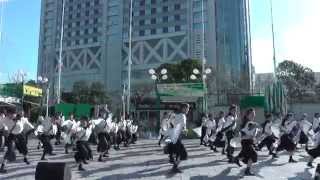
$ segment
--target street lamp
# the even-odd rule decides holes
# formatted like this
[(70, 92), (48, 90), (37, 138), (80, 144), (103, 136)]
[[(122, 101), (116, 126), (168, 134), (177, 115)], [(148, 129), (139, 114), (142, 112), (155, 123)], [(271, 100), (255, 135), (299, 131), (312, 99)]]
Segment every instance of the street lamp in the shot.
[(164, 68), (160, 70), (160, 73), (157, 73), (155, 69), (149, 69), (149, 71), (148, 71), (151, 76), (151, 79), (155, 81), (158, 80), (167, 80), (168, 78), (168, 74), (167, 76), (168, 70), (165, 68)]
[(50, 89), (49, 85), (50, 86), (48, 82), (49, 82), (48, 78), (46, 77), (38, 76), (38, 81), (42, 86), (43, 88), (46, 84), (46, 117), (48, 117), (49, 105), (49, 87)]
[(201, 72), (200, 74), (200, 71), (196, 68), (191, 72), (194, 72), (190, 75), (190, 79), (193, 80), (199, 79), (196, 77), (201, 74), (202, 78), (202, 80), (204, 80), (208, 77), (206, 76), (212, 73), (212, 72), (211, 68), (206, 68), (203, 73)]

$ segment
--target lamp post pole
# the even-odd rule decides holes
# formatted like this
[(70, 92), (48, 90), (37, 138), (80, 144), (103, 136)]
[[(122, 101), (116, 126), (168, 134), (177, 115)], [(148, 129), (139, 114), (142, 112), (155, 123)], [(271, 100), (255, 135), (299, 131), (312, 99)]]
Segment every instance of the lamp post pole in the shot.
[(127, 113), (129, 116), (130, 112), (130, 108), (131, 90), (131, 75), (132, 57), (132, 28), (133, 12), (133, 0), (130, 0), (130, 9), (129, 32), (129, 45), (128, 62), (128, 77), (127, 98)]
[(62, 56), (63, 44), (64, 28), (64, 23), (65, 7), (65, 0), (62, 0), (62, 11), (61, 22), (60, 39), (59, 57), (58, 68), (58, 84), (57, 99), (57, 103), (60, 104), (61, 98), (61, 81), (62, 65)]

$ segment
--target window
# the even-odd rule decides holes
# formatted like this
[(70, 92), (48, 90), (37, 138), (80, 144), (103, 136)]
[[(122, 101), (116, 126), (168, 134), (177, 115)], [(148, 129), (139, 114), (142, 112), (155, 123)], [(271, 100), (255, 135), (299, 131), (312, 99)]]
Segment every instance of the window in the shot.
[(156, 4), (156, 0), (151, 0), (151, 4)]
[(164, 27), (163, 29), (163, 33), (168, 33), (168, 27)]
[(140, 26), (145, 25), (145, 21), (144, 20), (140, 20), (139, 23)]
[(156, 19), (154, 18), (151, 19), (151, 24), (156, 24)]
[(76, 26), (80, 26), (80, 21), (77, 21), (76, 24)]
[(168, 12), (168, 6), (164, 6), (162, 9), (163, 12)]
[(86, 36), (88, 33), (88, 29), (85, 29), (84, 32)]
[(156, 14), (156, 8), (152, 8), (151, 10), (151, 14)]
[(145, 4), (145, 0), (141, 0), (140, 2), (140, 6), (144, 6)]
[(76, 40), (75, 43), (77, 45), (79, 45), (79, 40)]
[(99, 32), (98, 31), (98, 30), (95, 26), (93, 29), (94, 34), (95, 33)]
[(175, 32), (181, 31), (181, 26), (175, 26)]
[(139, 12), (140, 15), (145, 15), (145, 11), (144, 10), (140, 10), (140, 14)]
[(175, 15), (174, 17), (175, 21), (179, 21), (181, 19), (180, 16), (181, 15)]
[(80, 31), (78, 29), (76, 32), (77, 37), (78, 36), (80, 35)]
[(93, 42), (98, 42), (98, 41), (97, 37), (93, 37)]
[(179, 4), (175, 4), (174, 9), (176, 10), (180, 10), (181, 9), (181, 5)]
[(156, 29), (151, 29), (151, 33), (152, 35), (156, 34)]
[(89, 16), (90, 14), (89, 10), (88, 9), (85, 13), (86, 16)]
[(140, 30), (139, 32), (139, 36), (144, 36), (145, 35), (145, 31), (144, 30)]
[(166, 23), (168, 22), (168, 16), (164, 16), (163, 18), (163, 22)]

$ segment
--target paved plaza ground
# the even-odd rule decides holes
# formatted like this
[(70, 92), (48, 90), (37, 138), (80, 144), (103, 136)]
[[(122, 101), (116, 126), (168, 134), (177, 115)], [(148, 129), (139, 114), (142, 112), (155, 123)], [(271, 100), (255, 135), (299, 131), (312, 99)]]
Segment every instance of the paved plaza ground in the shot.
[[(181, 180), (235, 180), (239, 179), (248, 180), (257, 180), (261, 179), (270, 180), (280, 180), (284, 179), (295, 180), (311, 180), (316, 168), (311, 169), (306, 167), (307, 155), (303, 149), (299, 149), (295, 157), (299, 162), (294, 164), (287, 164), (288, 156), (286, 153), (280, 154), (280, 159), (271, 159), (265, 151), (259, 153), (259, 162), (253, 166), (253, 172), (257, 175), (254, 177), (243, 177), (244, 168), (239, 168), (233, 164), (228, 164), (226, 158), (219, 153), (214, 153), (207, 148), (199, 145), (199, 140), (184, 140), (189, 155), (189, 159), (181, 163), (182, 174), (173, 174), (170, 172), (171, 166), (168, 162), (167, 155), (164, 155), (162, 149), (158, 147), (155, 140), (139, 140), (136, 144), (126, 148), (122, 147), (120, 151), (110, 150), (110, 157), (105, 163), (97, 162), (96, 151), (94, 151), (95, 157), (95, 161), (91, 161), (90, 164), (85, 166), (87, 172), (78, 172), (73, 157), (73, 153), (68, 155), (64, 154), (63, 145), (55, 147), (56, 156), (48, 157), (49, 161), (67, 162), (72, 168), (72, 176), (74, 180), (88, 179), (89, 180), (112, 180), (133, 179), (156, 180), (168, 179)], [(36, 166), (39, 161), (41, 154), (41, 150), (36, 149), (36, 141), (32, 139), (30, 150), (30, 165), (26, 165), (22, 162), (22, 158), (19, 156), (18, 161), (14, 163), (8, 164), (8, 174), (0, 175), (1, 180), (15, 179), (20, 180), (33, 180)], [(2, 158), (4, 153), (0, 153)], [(92, 146), (93, 151), (96, 147)]]

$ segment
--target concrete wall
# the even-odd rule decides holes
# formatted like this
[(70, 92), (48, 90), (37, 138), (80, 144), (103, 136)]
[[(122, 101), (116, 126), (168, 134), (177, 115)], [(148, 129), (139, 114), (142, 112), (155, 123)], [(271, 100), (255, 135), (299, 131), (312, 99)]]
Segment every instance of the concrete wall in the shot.
[(307, 113), (309, 116), (309, 118), (312, 118), (316, 112), (320, 112), (320, 104), (316, 104), (298, 103), (300, 104), (295, 104), (289, 105), (289, 109), (288, 110), (293, 112), (296, 113), (297, 117), (302, 117), (300, 116), (304, 113)]

